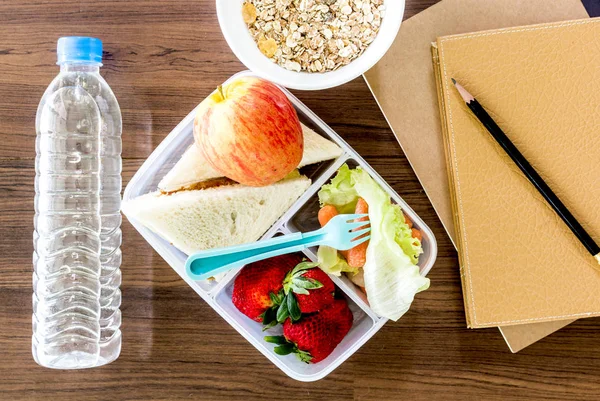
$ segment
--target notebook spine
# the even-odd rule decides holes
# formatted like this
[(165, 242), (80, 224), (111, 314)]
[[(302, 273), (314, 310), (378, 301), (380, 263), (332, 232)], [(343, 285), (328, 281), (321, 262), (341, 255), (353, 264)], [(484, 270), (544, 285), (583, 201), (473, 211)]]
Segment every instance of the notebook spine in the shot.
[(467, 327), (473, 328), (472, 324), (470, 304), (468, 301), (468, 281), (465, 274), (464, 263), (465, 258), (461, 242), (463, 237), (458, 210), (455, 187), (455, 171), (452, 165), (452, 161), (451, 148), (449, 142), (449, 135), (447, 115), (446, 111), (447, 107), (445, 100), (445, 95), (441, 70), (438, 47), (437, 43), (433, 42), (431, 48), (432, 59), (437, 91), (439, 111), (445, 154), (449, 186), (455, 231), (457, 249), (459, 258), (460, 274), (463, 291), (463, 297)]

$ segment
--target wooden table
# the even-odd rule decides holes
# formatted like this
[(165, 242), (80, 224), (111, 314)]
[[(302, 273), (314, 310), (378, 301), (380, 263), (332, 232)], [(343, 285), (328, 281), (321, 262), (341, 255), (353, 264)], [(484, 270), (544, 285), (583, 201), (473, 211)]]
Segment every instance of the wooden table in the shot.
[[(123, 349), (119, 360), (103, 368), (81, 371), (53, 371), (36, 366), (31, 355), (31, 297), (35, 112), (44, 89), (58, 72), (55, 62), (56, 39), (62, 35), (84, 34), (102, 37), (107, 51), (102, 72), (120, 100), (124, 120), (123, 149), (124, 185), (171, 129), (219, 83), (244, 68), (225, 44), (216, 20), (214, 0), (177, 1), (141, 0), (119, 1), (34, 1), (2, 0), (0, 8), (0, 399), (95, 400), (147, 399), (266, 400), (295, 399), (312, 400), (551, 399), (598, 399), (600, 395), (600, 319), (583, 319), (513, 356), (497, 329), (467, 330), (465, 324), (458, 265), (455, 251), (362, 78), (337, 88), (318, 92), (294, 92), (302, 101), (343, 136), (397, 191), (432, 228), (439, 242), (439, 258), (431, 273), (431, 289), (418, 295), (412, 309), (398, 323), (390, 323), (329, 377), (316, 383), (298, 383), (286, 377), (197, 296), (127, 222), (123, 221)], [(407, 0), (406, 19), (432, 4), (436, 0)]]

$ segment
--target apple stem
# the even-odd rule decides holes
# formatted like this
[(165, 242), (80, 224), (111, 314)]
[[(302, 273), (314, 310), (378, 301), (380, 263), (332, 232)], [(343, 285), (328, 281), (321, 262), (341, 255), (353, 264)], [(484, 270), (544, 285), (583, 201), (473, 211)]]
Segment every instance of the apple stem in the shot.
[(223, 90), (222, 85), (219, 85), (217, 88), (217, 89), (222, 97), (224, 101), (225, 97)]

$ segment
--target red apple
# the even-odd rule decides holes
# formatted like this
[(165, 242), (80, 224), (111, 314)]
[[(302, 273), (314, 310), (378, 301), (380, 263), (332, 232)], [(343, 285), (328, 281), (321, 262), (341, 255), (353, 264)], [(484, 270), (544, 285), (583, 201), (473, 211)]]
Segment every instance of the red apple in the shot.
[(201, 103), (194, 122), (194, 136), (196, 142), (213, 168), (228, 178), (249, 186), (266, 186), (282, 179), (299, 165), (303, 154), (303, 140), (302, 129), (295, 109), (285, 94), (275, 85), (268, 81), (253, 77), (242, 77), (234, 80), (216, 90)]

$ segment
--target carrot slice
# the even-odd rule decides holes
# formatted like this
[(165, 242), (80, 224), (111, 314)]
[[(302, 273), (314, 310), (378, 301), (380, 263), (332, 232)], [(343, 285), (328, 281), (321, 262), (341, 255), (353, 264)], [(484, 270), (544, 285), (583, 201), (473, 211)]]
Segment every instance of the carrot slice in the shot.
[(418, 239), (420, 242), (422, 239), (422, 235), (421, 231), (415, 228), (412, 228), (412, 237)]
[(325, 205), (319, 210), (318, 215), (318, 220), (322, 228), (323, 227), (331, 220), (331, 219), (339, 214), (336, 208), (332, 205)]
[[(339, 214), (336, 208), (332, 205), (325, 205), (319, 210), (318, 215), (318, 219), (321, 227), (325, 226), (331, 219)], [(337, 251), (347, 260), (348, 250), (344, 250), (345, 251)]]
[[(348, 251), (347, 261), (349, 266), (354, 268), (358, 268), (363, 267), (366, 262), (366, 253), (369, 241), (366, 241), (358, 245)], [(359, 198), (355, 209), (355, 213), (360, 214), (368, 214), (368, 205), (364, 199)], [(368, 217), (363, 218), (357, 220), (359, 221), (368, 221)], [(363, 228), (361, 226), (353, 231), (357, 231)]]
[[(358, 214), (368, 214), (368, 205), (366, 202), (363, 198), (358, 198), (358, 200), (355, 209), (355, 213)], [(364, 218), (357, 219), (357, 221), (368, 221), (368, 217), (364, 217)]]
[(405, 221), (409, 227), (410, 228), (414, 227), (413, 226), (413, 223), (411, 219), (403, 212), (403, 213), (405, 220)]

